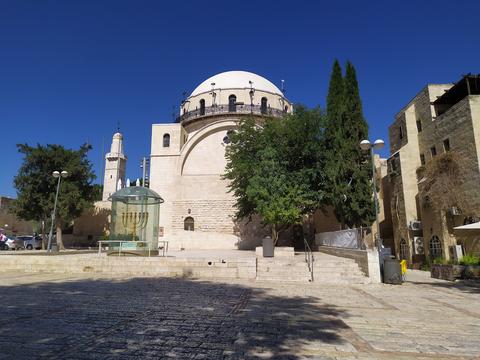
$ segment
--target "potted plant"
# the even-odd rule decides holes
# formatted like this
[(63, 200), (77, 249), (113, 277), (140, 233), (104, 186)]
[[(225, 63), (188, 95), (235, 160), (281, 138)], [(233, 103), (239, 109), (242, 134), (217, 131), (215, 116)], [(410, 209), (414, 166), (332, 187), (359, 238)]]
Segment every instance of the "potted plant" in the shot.
[(462, 277), (466, 279), (476, 278), (480, 278), (480, 258), (476, 256), (470, 254), (466, 254), (468, 255), (463, 256), (459, 262), (463, 266), (463, 270)]
[(452, 261), (446, 261), (443, 257), (438, 257), (433, 260), (433, 264), (431, 266), (431, 277), (441, 279), (452, 281), (463, 276), (465, 266), (459, 265)]

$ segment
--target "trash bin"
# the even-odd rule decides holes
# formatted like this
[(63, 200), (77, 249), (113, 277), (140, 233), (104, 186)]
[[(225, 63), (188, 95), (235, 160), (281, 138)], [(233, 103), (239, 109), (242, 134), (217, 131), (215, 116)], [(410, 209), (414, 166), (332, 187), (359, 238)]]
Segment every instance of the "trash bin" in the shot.
[(402, 284), (402, 275), (401, 266), (400, 262), (396, 259), (385, 259), (383, 269), (384, 274), (383, 279), (384, 277), (384, 283), (393, 284)]
[(263, 248), (263, 257), (274, 257), (274, 249), (273, 240), (270, 236), (266, 236), (263, 240), (262, 244)]

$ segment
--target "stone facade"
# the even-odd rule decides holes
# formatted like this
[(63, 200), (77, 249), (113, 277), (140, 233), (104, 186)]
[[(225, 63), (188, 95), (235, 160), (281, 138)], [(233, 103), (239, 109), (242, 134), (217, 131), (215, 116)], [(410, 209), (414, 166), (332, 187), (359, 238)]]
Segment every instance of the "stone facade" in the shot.
[(258, 222), (248, 224), (237, 224), (234, 220), (234, 199), (232, 194), (228, 192), (227, 181), (222, 179), (226, 165), (225, 150), (229, 142), (228, 133), (235, 129), (241, 119), (246, 116), (254, 116), (258, 118), (267, 115), (275, 116), (292, 111), (291, 103), (283, 96), (282, 92), (267, 80), (251, 73), (241, 72), (228, 72), (214, 76), (198, 86), (182, 104), (179, 117), (176, 123), (152, 125), (151, 157), (150, 162), (150, 188), (160, 194), (165, 201), (160, 210), (160, 232), (161, 240), (168, 240), (172, 249), (239, 248), (255, 248), (265, 231), (255, 231), (256, 239), (252, 239), (252, 229), (258, 230)]
[(441, 245), (441, 257), (450, 258), (449, 247), (457, 243), (453, 229), (454, 226), (463, 224), (465, 215), (455, 215), (433, 205), (427, 206), (422, 194), (422, 178), (417, 175), (417, 170), (437, 156), (449, 151), (454, 152), (465, 160), (464, 177), (460, 190), (469, 196), (470, 207), (480, 210), (480, 195), (477, 188), (480, 181), (479, 162), (478, 158), (480, 138), (480, 95), (474, 94), (468, 95), (447, 106), (440, 105), (442, 97), (448, 96), (449, 92), (458, 91), (453, 84), (437, 84), (425, 86), (415, 97), (396, 117), (395, 121), (389, 128), (391, 155), (388, 161), (388, 171), (391, 187), (391, 208), (395, 251), (398, 257), (407, 259), (410, 263), (419, 263), (435, 256), (430, 251), (432, 239), (439, 238)]

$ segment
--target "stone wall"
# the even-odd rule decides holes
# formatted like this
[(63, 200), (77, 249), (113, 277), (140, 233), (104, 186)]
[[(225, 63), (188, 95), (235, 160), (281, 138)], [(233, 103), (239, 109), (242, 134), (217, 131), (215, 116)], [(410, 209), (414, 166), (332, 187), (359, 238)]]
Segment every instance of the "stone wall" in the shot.
[[(480, 96), (469, 96), (460, 101), (425, 127), (424, 131), (419, 135), (420, 150), (425, 156), (427, 163), (433, 158), (430, 149), (435, 146), (438, 156), (446, 152), (444, 141), (448, 139), (451, 152), (454, 152), (462, 158), (462, 178), (459, 190), (468, 195), (469, 206), (477, 210), (476, 215), (480, 214), (480, 193), (478, 189), (480, 182), (479, 161), (475, 134), (480, 128), (478, 121), (474, 121), (474, 117), (478, 116), (475, 110), (475, 104), (480, 101)], [(424, 225), (424, 239), (427, 250), (430, 239), (434, 236), (438, 236), (442, 243), (442, 249), (445, 258), (449, 258), (448, 247), (456, 244), (451, 216), (446, 209), (436, 208), (434, 204), (429, 207), (422, 207), (422, 221)]]
[[(469, 196), (472, 206), (480, 209), (480, 194), (477, 189), (480, 179), (478, 151), (480, 147), (480, 123), (475, 118), (480, 119), (480, 96), (469, 96), (456, 104), (440, 116), (436, 116), (432, 102), (450, 88), (453, 84), (440, 84), (426, 86), (415, 97), (396, 117), (395, 121), (389, 129), (392, 156), (389, 160), (390, 164), (395, 156), (399, 158), (400, 170), (395, 172), (389, 166), (389, 175), (391, 182), (391, 204), (393, 228), (396, 253), (399, 254), (400, 239), (407, 241), (409, 251), (408, 260), (412, 260), (413, 250), (412, 243), (413, 237), (423, 235), (425, 252), (428, 257), (429, 241), (433, 235), (438, 236), (442, 242), (443, 253), (445, 258), (449, 258), (448, 247), (456, 243), (453, 233), (453, 225), (454, 219), (450, 219), (445, 209), (429, 208), (424, 206), (424, 200), (421, 196), (417, 174), (417, 169), (421, 166), (420, 157), (424, 158), (426, 162), (430, 161), (434, 155), (430, 149), (435, 146), (437, 156), (445, 152), (444, 140), (449, 139), (450, 151), (454, 151), (466, 160), (467, 164), (464, 169), (465, 175), (461, 189)], [(408, 230), (409, 221), (418, 219), (422, 220), (423, 232)], [(399, 126), (405, 126), (403, 139), (399, 138)]]
[(177, 231), (184, 229), (184, 220), (188, 217), (193, 217), (195, 224), (195, 231), (214, 232), (233, 234), (235, 233), (235, 226), (233, 221), (233, 217), (235, 212), (233, 200), (206, 200), (193, 200), (173, 201), (172, 229)]
[(0, 228), (4, 228), (8, 236), (15, 235), (23, 235), (27, 234), (30, 235), (34, 232), (33, 226), (33, 222), (21, 220), (16, 217), (10, 209), (14, 199), (6, 197), (0, 196)]

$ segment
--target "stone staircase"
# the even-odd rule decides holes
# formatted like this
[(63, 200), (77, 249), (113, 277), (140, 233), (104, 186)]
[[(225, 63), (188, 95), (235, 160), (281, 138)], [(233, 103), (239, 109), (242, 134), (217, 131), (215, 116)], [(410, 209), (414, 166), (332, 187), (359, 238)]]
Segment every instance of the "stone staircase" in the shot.
[[(339, 257), (318, 252), (314, 252), (314, 283), (337, 284), (361, 284), (368, 283), (369, 279), (360, 269), (357, 263), (351, 259)], [(310, 273), (303, 253), (296, 252), (294, 256), (288, 257), (284, 256), (280, 256), (272, 258), (265, 258), (257, 256), (257, 272), (256, 281), (262, 281), (291, 282), (297, 282), (306, 283), (310, 281)]]

